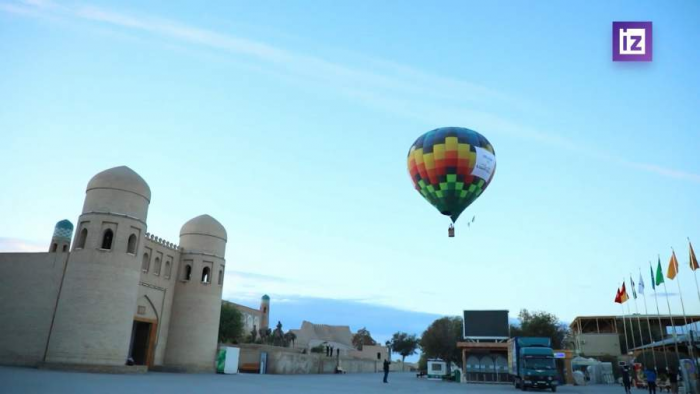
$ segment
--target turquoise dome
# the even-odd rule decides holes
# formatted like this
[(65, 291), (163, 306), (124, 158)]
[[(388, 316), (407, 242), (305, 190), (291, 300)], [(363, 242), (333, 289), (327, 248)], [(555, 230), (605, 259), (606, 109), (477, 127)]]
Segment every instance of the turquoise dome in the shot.
[(71, 239), (74, 227), (74, 226), (69, 220), (65, 219), (56, 223), (54, 233), (54, 237), (58, 238), (62, 238)]
[(69, 229), (72, 231), (74, 228), (74, 226), (69, 220), (65, 219), (56, 223), (55, 229), (56, 228)]
[(271, 300), (270, 299), (270, 298), (266, 293), (264, 296), (263, 294), (262, 300), (267, 301)]

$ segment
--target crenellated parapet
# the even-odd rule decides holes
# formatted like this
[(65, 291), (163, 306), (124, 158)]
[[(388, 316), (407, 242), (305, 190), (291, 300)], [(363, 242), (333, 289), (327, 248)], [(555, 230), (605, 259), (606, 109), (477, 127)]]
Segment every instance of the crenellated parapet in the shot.
[(183, 250), (183, 248), (182, 248), (176, 244), (168, 241), (155, 235), (150, 233), (146, 233), (145, 236), (146, 239), (170, 249), (179, 252)]

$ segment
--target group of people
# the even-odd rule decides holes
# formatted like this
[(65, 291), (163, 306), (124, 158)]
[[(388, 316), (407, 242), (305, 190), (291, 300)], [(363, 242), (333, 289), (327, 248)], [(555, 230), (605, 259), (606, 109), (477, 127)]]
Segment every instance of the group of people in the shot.
[(325, 346), (325, 351), (326, 357), (333, 357), (334, 355), (334, 350), (338, 358), (340, 354), (340, 349), (336, 349), (331, 346)]
[[(650, 394), (656, 394), (657, 382), (658, 377), (654, 368), (647, 368), (644, 372), (645, 381)], [(622, 369), (621, 373), (622, 377), (622, 381), (626, 394), (631, 394), (631, 389), (632, 383), (635, 378), (635, 376), (631, 373), (629, 365), (625, 365)], [(667, 368), (667, 374), (670, 386), (671, 393), (678, 394), (678, 375), (674, 368)]]

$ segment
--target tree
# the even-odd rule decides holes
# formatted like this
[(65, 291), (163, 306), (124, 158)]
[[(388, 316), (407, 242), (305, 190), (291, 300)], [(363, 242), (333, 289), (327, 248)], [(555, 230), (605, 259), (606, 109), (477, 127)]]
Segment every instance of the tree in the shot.
[(402, 357), (402, 370), (404, 369), (405, 361), (405, 357), (415, 354), (421, 340), (413, 334), (410, 335), (406, 333), (402, 332), (397, 332), (393, 334), (393, 335), (388, 347), (390, 351), (400, 354)]
[(542, 311), (537, 311), (531, 312), (526, 309), (522, 309), (519, 314), (520, 326), (511, 325), (511, 337), (519, 336), (532, 337), (546, 337), (551, 339), (552, 343), (552, 348), (557, 349), (561, 349), (569, 332), (568, 327), (560, 322), (556, 315)]
[(316, 346), (311, 348), (310, 351), (312, 353), (317, 353), (321, 354), (325, 352), (326, 351), (326, 347), (322, 344), (320, 344)]
[(218, 340), (222, 343), (238, 343), (241, 339), (244, 333), (243, 316), (239, 310), (229, 303), (223, 302), (221, 307), (221, 311)]
[(249, 339), (249, 343), (255, 343), (257, 339), (258, 333), (257, 326), (254, 325), (252, 330), (249, 334), (248, 339)]
[(427, 371), (427, 357), (425, 353), (421, 353), (418, 363), (418, 370), (421, 371)]
[(439, 358), (447, 362), (448, 368), (448, 373), (450, 370), (450, 363), (454, 361), (457, 365), (461, 365), (461, 355), (456, 343), (462, 339), (462, 331), (463, 321), (461, 317), (444, 317), (434, 321), (424, 332), (420, 340), (420, 345), (427, 358)]
[(352, 343), (354, 347), (358, 350), (362, 350), (362, 347), (366, 345), (371, 346), (378, 344), (371, 336), (370, 332), (364, 327), (358, 330), (352, 337)]

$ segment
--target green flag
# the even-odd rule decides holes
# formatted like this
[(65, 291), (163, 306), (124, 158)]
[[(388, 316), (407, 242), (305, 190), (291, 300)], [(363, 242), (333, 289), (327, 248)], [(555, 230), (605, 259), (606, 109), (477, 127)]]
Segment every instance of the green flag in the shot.
[(664, 276), (660, 260), (660, 257), (659, 257), (656, 274), (656, 283), (655, 283), (657, 286), (663, 283), (664, 283)]

